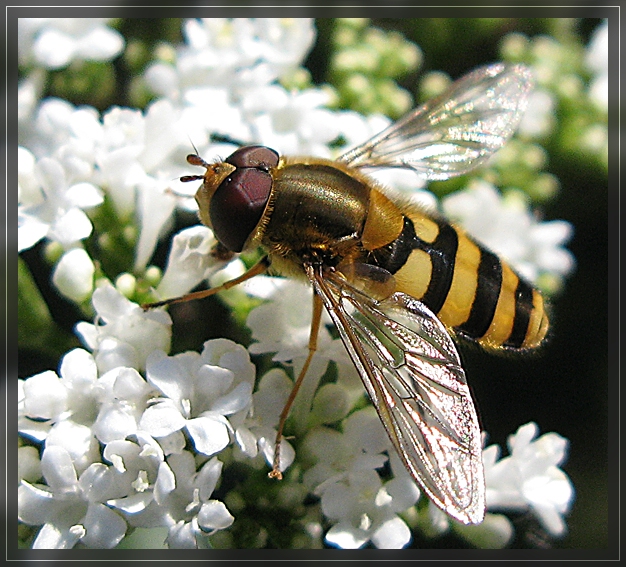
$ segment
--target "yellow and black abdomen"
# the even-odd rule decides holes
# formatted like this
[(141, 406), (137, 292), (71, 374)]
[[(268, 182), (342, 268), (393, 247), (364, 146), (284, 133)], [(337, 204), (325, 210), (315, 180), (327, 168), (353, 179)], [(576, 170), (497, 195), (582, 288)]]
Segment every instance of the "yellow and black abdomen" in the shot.
[(477, 341), (484, 347), (493, 348), (529, 349), (539, 346), (547, 332), (548, 320), (541, 294), (517, 274), (494, 254), (478, 244), (463, 231), (441, 219), (436, 219), (417, 210), (404, 214), (402, 231), (398, 237), (387, 245), (370, 251), (368, 261), (386, 269), (394, 275), (397, 289), (420, 300), (432, 310), (445, 325), (459, 334)]

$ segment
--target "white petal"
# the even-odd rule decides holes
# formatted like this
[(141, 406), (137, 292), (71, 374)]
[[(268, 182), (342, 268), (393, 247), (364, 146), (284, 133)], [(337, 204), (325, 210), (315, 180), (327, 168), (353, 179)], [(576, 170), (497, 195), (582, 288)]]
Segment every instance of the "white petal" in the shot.
[(102, 504), (94, 503), (89, 506), (87, 513), (82, 523), (85, 528), (86, 532), (82, 539), (82, 543), (91, 548), (102, 549), (110, 549), (116, 546), (121, 540), (126, 533), (127, 525), (125, 521), (119, 514)]
[(151, 461), (155, 466), (159, 466), (164, 460), (165, 456), (160, 443), (146, 432), (140, 430), (135, 433), (137, 444), (142, 448), (139, 456), (143, 459)]
[(136, 368), (140, 366), (140, 361), (139, 356), (136, 350), (132, 345), (112, 337), (108, 337), (100, 340), (96, 352), (96, 360), (99, 371), (103, 374), (119, 367), (127, 367)]
[(152, 91), (161, 96), (170, 96), (175, 95), (178, 84), (178, 74), (172, 65), (160, 62), (150, 64), (144, 72), (144, 79)]
[(225, 395), (216, 400), (211, 406), (211, 410), (224, 415), (230, 415), (238, 412), (250, 406), (252, 401), (252, 384), (244, 382), (242, 382)]
[(137, 371), (133, 368), (120, 368), (115, 370), (115, 377), (112, 392), (115, 400), (123, 400), (134, 403), (137, 406), (141, 405), (145, 396), (149, 394), (152, 390), (149, 385)]
[(70, 187), (66, 192), (66, 199), (74, 206), (80, 208), (90, 208), (101, 204), (104, 200), (101, 189), (91, 183), (85, 182), (81, 182)]
[(253, 459), (258, 453), (257, 447), (256, 438), (252, 432), (248, 428), (241, 426), (236, 429), (235, 435), (235, 439), (240, 448), (245, 455)]
[(170, 434), (183, 428), (186, 423), (184, 418), (171, 400), (164, 399), (146, 409), (140, 420), (140, 427), (149, 433), (154, 437), (162, 437)]
[(194, 527), (190, 521), (186, 523), (182, 520), (170, 528), (166, 541), (169, 549), (196, 549), (197, 545)]
[(345, 417), (350, 409), (347, 390), (335, 383), (329, 383), (322, 386), (316, 393), (313, 402), (311, 413), (311, 418), (315, 418), (315, 423), (332, 423)]
[(155, 500), (158, 504), (162, 505), (166, 496), (172, 492), (176, 487), (176, 479), (170, 467), (166, 462), (162, 462), (159, 467), (157, 478), (154, 488), (154, 496)]
[(176, 234), (173, 239), (166, 269), (162, 279), (156, 290), (159, 297), (167, 298), (182, 295), (188, 292), (205, 278), (209, 269), (213, 266), (218, 266), (222, 263), (217, 262), (209, 253), (216, 241), (211, 230), (201, 225), (197, 225), (183, 230)]
[(22, 482), (18, 488), (18, 516), (19, 520), (29, 525), (40, 525), (51, 519), (59, 506), (59, 502), (54, 500), (54, 495), (51, 491), (32, 485), (27, 482)]
[(207, 502), (215, 488), (220, 477), (223, 465), (215, 456), (211, 460), (206, 463), (198, 473), (195, 480), (195, 485), (200, 489), (200, 501)]
[(181, 111), (178, 105), (174, 106), (170, 100), (160, 99), (149, 104), (145, 116), (145, 135), (143, 148), (139, 159), (145, 170), (150, 172), (163, 170), (164, 162), (178, 147), (188, 145), (189, 141), (187, 134), (179, 125)]
[(43, 453), (41, 461), (43, 475), (50, 487), (56, 491), (71, 490), (75, 488), (78, 482), (76, 471), (69, 452), (62, 447), (61, 446), (47, 446)]
[(566, 530), (566, 525), (558, 511), (550, 505), (545, 505), (538, 503), (533, 505), (533, 509), (540, 521), (549, 533), (556, 537), (563, 535)]
[(83, 531), (71, 528), (63, 528), (50, 523), (46, 523), (39, 532), (32, 546), (32, 549), (72, 549), (82, 536)]
[(193, 384), (192, 377), (187, 373), (184, 365), (176, 357), (168, 357), (163, 351), (155, 350), (148, 355), (146, 362), (146, 367), (147, 381), (178, 405), (180, 405), (183, 400), (191, 398), (193, 390)]
[(343, 549), (357, 549), (362, 547), (369, 539), (367, 533), (362, 530), (351, 525), (347, 522), (341, 522), (335, 525), (326, 533), (325, 540), (330, 544)]
[(36, 41), (33, 50), (38, 63), (50, 69), (57, 69), (66, 66), (70, 61), (74, 54), (75, 44), (71, 38), (55, 29), (50, 28), (43, 30)]
[(42, 475), (40, 458), (39, 457), (39, 451), (35, 447), (28, 445), (18, 447), (18, 479), (21, 480), (23, 479), (30, 482), (36, 482)]
[(106, 322), (114, 321), (118, 317), (128, 315), (133, 306), (132, 302), (125, 297), (116, 290), (113, 285), (108, 282), (94, 290), (92, 302), (99, 316)]
[(399, 517), (395, 517), (382, 524), (374, 533), (371, 538), (375, 546), (379, 549), (403, 549), (411, 540), (411, 532), (405, 523)]
[(76, 389), (89, 387), (94, 384), (97, 377), (97, 367), (92, 355), (83, 349), (76, 348), (64, 355), (60, 367), (60, 371), (63, 383)]
[(193, 441), (196, 450), (206, 455), (212, 455), (220, 451), (226, 447), (230, 441), (227, 424), (226, 420), (220, 416), (210, 417), (206, 416), (188, 420), (186, 426), (189, 434)]
[(27, 416), (48, 419), (52, 419), (56, 417), (67, 408), (67, 390), (55, 372), (51, 371), (46, 371), (31, 377), (24, 381), (24, 411)]
[(514, 529), (512, 523), (506, 516), (499, 514), (487, 513), (482, 524), (476, 525), (465, 525), (455, 522), (454, 529), (459, 533), (469, 542), (479, 549), (503, 549), (508, 545), (514, 534)]
[(286, 402), (293, 387), (293, 383), (282, 369), (274, 368), (269, 371), (262, 377), (257, 390), (253, 395), (253, 403), (255, 419), (264, 426), (271, 427), (277, 427), (279, 420), (279, 416)]
[(523, 451), (529, 446), (531, 442), (537, 435), (539, 430), (537, 424), (533, 422), (530, 422), (519, 427), (515, 434), (508, 436), (507, 443), (511, 453), (513, 456), (516, 452)]
[(68, 298), (80, 303), (89, 297), (93, 289), (95, 267), (91, 259), (85, 250), (81, 248), (77, 248), (67, 252), (63, 255), (55, 268), (53, 275), (53, 283), (62, 294)]
[(328, 518), (332, 520), (341, 520), (349, 517), (356, 503), (356, 495), (347, 485), (342, 482), (338, 482), (329, 484), (322, 495), (321, 505), (323, 514)]
[(414, 481), (407, 475), (395, 478), (385, 484), (385, 489), (392, 499), (391, 509), (395, 512), (402, 512), (416, 503), (420, 496), (420, 492)]
[(139, 188), (139, 213), (141, 228), (139, 239), (136, 249), (135, 270), (142, 270), (146, 265), (153, 253), (157, 243), (157, 240), (165, 224), (171, 217), (176, 205), (176, 198), (165, 192), (163, 189), (154, 185), (143, 184)]
[(193, 490), (193, 479), (196, 474), (196, 467), (195, 454), (188, 450), (185, 450), (179, 454), (173, 455), (168, 459), (168, 463), (174, 473), (177, 480), (178, 488), (182, 487), (190, 492)]
[(18, 211), (18, 252), (29, 249), (42, 239), (47, 236), (49, 228), (49, 224), (39, 219), (35, 216)]
[(146, 509), (153, 500), (153, 496), (151, 492), (145, 491), (146, 492), (134, 494), (125, 498), (114, 499), (107, 501), (107, 504), (124, 512), (130, 514), (136, 514)]
[(90, 427), (75, 423), (69, 420), (65, 420), (54, 425), (51, 429), (46, 440), (46, 448), (56, 445), (65, 448), (70, 455), (76, 469), (79, 474), (83, 472), (90, 464), (99, 460), (98, 444)]
[(389, 446), (389, 442), (379, 418), (371, 406), (354, 413), (345, 420), (343, 428), (345, 436), (351, 446), (361, 448), (367, 452), (376, 454), (386, 450)]
[(35, 157), (26, 147), (18, 146), (18, 182), (20, 190), (18, 197), (18, 202), (23, 205), (30, 205), (39, 204), (42, 200), (41, 192), (36, 182), (34, 173), (35, 161)]
[(234, 518), (223, 503), (217, 500), (211, 500), (202, 505), (197, 517), (199, 526), (206, 531), (210, 531), (224, 529), (232, 525)]
[(158, 438), (158, 442), (162, 448), (163, 452), (167, 457), (173, 454), (180, 454), (185, 447), (186, 441), (183, 433), (179, 430), (172, 433), (166, 436)]
[(78, 46), (78, 52), (82, 58), (87, 59), (101, 61), (110, 60), (120, 53), (124, 47), (124, 39), (117, 31), (105, 26), (96, 28), (80, 39)]
[(69, 246), (89, 236), (92, 231), (92, 223), (84, 212), (78, 208), (71, 208), (64, 214), (56, 218), (50, 228), (50, 239), (59, 241), (63, 246)]
[(113, 468), (102, 463), (92, 463), (80, 477), (79, 482), (84, 497), (90, 502), (103, 502), (120, 490), (115, 485), (116, 479), (115, 477), (116, 473)]
[(97, 341), (98, 335), (97, 328), (93, 324), (85, 322), (78, 322), (75, 327), (75, 331), (79, 338), (86, 347), (93, 350), (97, 347)]
[[(208, 409), (207, 405), (212, 407), (214, 401), (231, 388), (234, 381), (234, 375), (231, 370), (210, 364), (203, 364), (196, 372), (194, 405), (199, 408), (198, 412)], [(216, 408), (217, 413), (222, 413)]]
[(133, 414), (126, 407), (111, 404), (103, 407), (99, 413), (97, 418), (93, 426), (93, 432), (100, 442), (105, 443), (109, 443), (115, 440), (121, 440), (136, 433), (137, 427), (137, 423)]
[(18, 431), (23, 435), (35, 441), (40, 442), (45, 440), (52, 426), (53, 425), (49, 422), (34, 421), (23, 416), (18, 416)]

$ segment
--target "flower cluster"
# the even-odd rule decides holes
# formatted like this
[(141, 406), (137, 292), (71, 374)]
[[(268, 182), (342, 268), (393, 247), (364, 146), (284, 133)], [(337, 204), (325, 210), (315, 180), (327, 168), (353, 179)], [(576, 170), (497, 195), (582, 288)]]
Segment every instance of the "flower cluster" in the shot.
[[(125, 44), (119, 33), (100, 20), (20, 20), (20, 64), (24, 74), (19, 86), (18, 243), (20, 253), (44, 241), (53, 267), (52, 284), (62, 295), (82, 308), (86, 319), (75, 326), (83, 347), (64, 354), (57, 372), (49, 370), (19, 381), (19, 520), (27, 525), (41, 526), (31, 546), (42, 549), (75, 547), (113, 548), (140, 528), (163, 535), (160, 544), (180, 549), (240, 544), (237, 522), (260, 505), (286, 508), (299, 529), (288, 544), (307, 546), (402, 548), (411, 542), (413, 529), (432, 534), (452, 529), (479, 547), (505, 546), (513, 530), (500, 511), (530, 509), (554, 536), (562, 534), (574, 491), (560, 466), (566, 454), (566, 441), (553, 433), (538, 438), (535, 425), (523, 426), (510, 442), (511, 455), (498, 460), (497, 447), (485, 448), (488, 515), (482, 527), (461, 526), (427, 503), (397, 457), (374, 410), (364, 406), (363, 388), (343, 346), (325, 317), (307, 379), (294, 403), (280, 451), (280, 469), (286, 473), (275, 502), (262, 499), (270, 484), (265, 474), (273, 462), (279, 416), (308, 352), (312, 291), (298, 282), (262, 275), (224, 294), (224, 301), (244, 312), (253, 343), (246, 347), (225, 339), (207, 340), (201, 350), (171, 354), (172, 321), (164, 309), (144, 310), (139, 304), (149, 299), (148, 286), (160, 298), (183, 295), (205, 280), (214, 285), (242, 274), (246, 265), (238, 259), (226, 264), (210, 254), (216, 240), (209, 228), (196, 226), (175, 234), (164, 273), (150, 264), (159, 241), (172, 226), (175, 212), (193, 210), (188, 187), (175, 180), (189, 171), (184, 159), (192, 140), (206, 160), (232, 153), (236, 141), (265, 144), (282, 153), (331, 157), (344, 146), (363, 141), (389, 123), (387, 118), (328, 108), (337, 93), (301, 81), (302, 65), (316, 38), (313, 20), (185, 20), (181, 47), (161, 46), (139, 82), (154, 98), (145, 109), (113, 107), (103, 112), (53, 97), (39, 100), (48, 71), (89, 60), (106, 61), (119, 55)], [(564, 278), (573, 267), (572, 255), (563, 248), (571, 229), (565, 222), (536, 223), (525, 200), (500, 199), (493, 186), (483, 183), (445, 199), (443, 209), (484, 242), (506, 242), (503, 252), (529, 279)], [(390, 172), (380, 178), (392, 189), (422, 187), (409, 172)], [(398, 69), (417, 64), (419, 49), (404, 44)], [(224, 471), (245, 467), (246, 483), (224, 482)], [(372, 48), (382, 48), (387, 66), (394, 55), (378, 32), (372, 36)], [(258, 374), (251, 354), (273, 367)], [(269, 524), (258, 531), (259, 545), (272, 535)], [(423, 191), (419, 201), (436, 207), (434, 194)]]
[[(167, 540), (170, 547), (198, 547), (196, 537), (231, 526), (233, 518), (223, 503), (211, 497), (220, 477), (222, 462), (215, 455), (230, 443), (230, 432), (247, 442), (252, 434), (243, 424), (251, 403), (254, 369), (244, 348), (224, 339), (207, 342), (202, 353), (187, 353), (168, 358), (162, 351), (153, 350), (147, 363), (145, 380), (133, 367), (117, 365), (109, 371), (102, 371), (89, 353), (81, 349), (72, 350), (63, 359), (59, 376), (48, 371), (21, 382), (20, 432), (43, 443), (45, 447), (41, 459), (41, 473), (47, 484), (39, 485), (23, 479), (18, 492), (20, 517), (23, 522), (43, 526), (34, 543), (34, 548), (71, 548), (79, 541), (85, 546), (110, 548), (118, 544), (130, 526), (169, 528)], [(187, 448), (183, 428), (194, 449)], [(247, 452), (255, 452), (248, 444)]]

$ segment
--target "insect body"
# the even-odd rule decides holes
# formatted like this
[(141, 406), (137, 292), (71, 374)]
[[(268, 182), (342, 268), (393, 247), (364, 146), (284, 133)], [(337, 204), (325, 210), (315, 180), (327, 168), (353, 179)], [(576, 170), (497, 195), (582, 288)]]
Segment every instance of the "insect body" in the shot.
[(444, 179), (470, 171), (503, 145), (514, 130), (525, 107), (531, 83), (527, 68), (497, 64), (478, 69), (453, 84), (443, 95), (418, 108), (364, 144), (333, 161), (315, 158), (286, 158), (263, 146), (242, 147), (222, 162), (210, 164), (193, 154), (187, 161), (207, 168), (203, 176), (185, 176), (182, 181), (203, 180), (196, 196), (201, 221), (213, 229), (222, 251), (238, 252), (259, 247), (265, 251), (264, 259), (242, 276), (214, 289), (188, 295), (178, 300), (205, 296), (267, 271), (308, 280), (314, 288), (313, 317), (307, 359), (280, 419), (272, 476), (279, 477), (279, 444), (283, 423), (315, 350), (323, 305), (327, 309), (394, 446), (413, 478), (440, 508), (465, 523), (479, 523), (484, 517), (484, 482), (480, 428), (463, 369), (451, 335), (458, 334), (489, 348), (528, 349), (538, 346), (546, 335), (548, 323), (541, 295), (496, 256), (440, 217), (393, 198), (364, 171), (372, 167), (408, 167), (431, 179)]

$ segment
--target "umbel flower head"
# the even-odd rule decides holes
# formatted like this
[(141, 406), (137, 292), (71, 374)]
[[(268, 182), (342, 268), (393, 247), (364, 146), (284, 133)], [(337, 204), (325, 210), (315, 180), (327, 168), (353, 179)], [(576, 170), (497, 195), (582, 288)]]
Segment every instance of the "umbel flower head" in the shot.
[[(430, 536), (451, 529), (477, 547), (505, 546), (514, 532), (505, 512), (528, 510), (555, 536), (563, 534), (574, 491), (561, 467), (567, 451), (567, 441), (553, 432), (539, 436), (535, 424), (523, 425), (509, 441), (510, 455), (500, 459), (497, 446), (483, 451), (487, 485), (487, 516), (482, 526), (462, 526), (428, 503), (397, 457), (374, 410), (367, 404), (358, 374), (325, 313), (307, 379), (295, 400), (280, 448), (281, 484), (266, 478), (273, 463), (279, 417), (308, 353), (311, 318), (311, 288), (292, 280), (262, 275), (222, 295), (233, 311), (242, 344), (223, 338), (197, 341), (199, 348), (172, 350), (172, 319), (164, 309), (143, 310), (143, 302), (181, 295), (208, 280), (212, 286), (241, 275), (254, 259), (247, 256), (228, 262), (212, 254), (216, 240), (210, 228), (195, 226), (175, 233), (163, 273), (150, 263), (164, 235), (195, 206), (188, 198), (190, 185), (176, 181), (188, 172), (189, 137), (208, 160), (234, 152), (234, 139), (266, 144), (283, 153), (330, 157), (372, 136), (391, 121), (330, 107), (338, 93), (311, 84), (303, 63), (316, 38), (315, 23), (309, 19), (223, 19), (185, 20), (182, 45), (162, 47), (134, 88), (152, 93), (151, 103), (140, 108), (113, 107), (102, 112), (58, 98), (38, 99), (48, 70), (116, 57), (125, 44), (109, 20), (82, 20), (70, 24), (44, 19), (20, 22), (20, 63), (24, 72), (19, 91), (19, 252), (44, 245), (53, 269), (52, 285), (84, 313), (74, 331), (84, 348), (64, 349), (57, 372), (49, 369), (19, 381), (18, 429), (20, 434), (18, 516), (23, 525), (36, 526), (31, 544), (36, 549), (111, 548), (145, 535), (144, 547), (184, 548), (278, 546), (398, 549), (410, 545), (416, 530)], [(508, 232), (507, 249), (502, 251), (530, 279), (567, 277), (575, 262), (564, 246), (572, 229), (566, 222), (539, 223), (531, 216), (529, 200), (503, 200), (493, 186), (485, 182), (447, 198), (442, 206), (479, 239)], [(414, 190), (424, 185), (409, 172), (386, 171), (378, 178), (391, 189)], [(376, 33), (367, 39), (368, 49), (379, 49), (391, 77), (398, 66)], [(358, 21), (340, 21), (343, 40), (359, 42)], [(424, 189), (419, 203), (437, 207), (437, 197)], [(542, 136), (551, 121), (541, 114)]]

